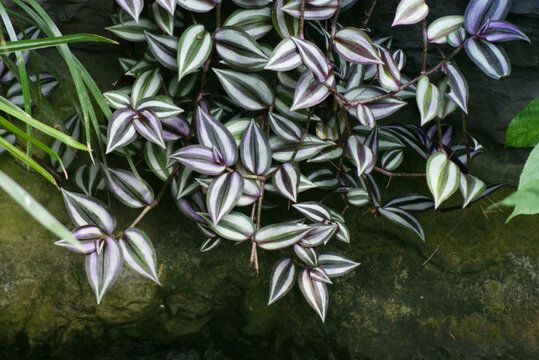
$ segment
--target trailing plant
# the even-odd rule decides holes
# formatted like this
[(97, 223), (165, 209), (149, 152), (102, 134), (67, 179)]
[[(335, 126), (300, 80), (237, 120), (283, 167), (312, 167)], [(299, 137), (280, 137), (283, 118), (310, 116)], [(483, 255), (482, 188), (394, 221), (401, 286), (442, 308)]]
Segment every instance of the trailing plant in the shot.
[[(517, 27), (505, 21), (511, 3), (506, 0), (472, 0), (463, 15), (449, 15), (427, 22), (428, 6), (423, 0), (403, 0), (398, 4), (392, 26), (406, 26), (421, 23), (422, 55), (420, 73), (411, 77), (406, 70), (406, 53), (392, 46), (391, 37), (367, 32), (375, 1), (360, 27), (345, 26), (339, 20), (342, 13), (356, 9), (355, 0), (237, 0), (223, 5), (220, 0), (117, 0), (121, 9), (113, 18), (115, 24), (107, 29), (122, 39), (135, 43), (130, 52), (137, 55), (119, 59), (125, 73), (116, 89), (103, 94), (113, 111), (100, 135), (106, 145), (106, 156), (79, 167), (74, 178), (78, 191), (63, 190), (65, 205), (76, 227), (73, 234), (84, 246), (79, 250), (61, 240), (57, 243), (86, 254), (86, 271), (98, 303), (116, 279), (124, 261), (137, 272), (157, 282), (156, 253), (149, 237), (137, 227), (145, 215), (158, 204), (168, 190), (181, 211), (198, 225), (204, 239), (200, 251), (210, 251), (229, 241), (249, 248), (251, 263), (257, 273), (263, 251), (277, 251), (284, 257), (275, 264), (270, 280), (269, 305), (283, 297), (297, 284), (306, 300), (324, 321), (329, 303), (328, 285), (360, 264), (344, 256), (325, 251), (327, 243), (352, 241), (343, 215), (350, 206), (365, 207), (370, 215), (383, 217), (411, 231), (425, 242), (425, 234), (414, 213), (432, 209), (447, 211), (455, 207), (441, 207), (459, 188), (463, 198), (457, 208), (467, 208), (502, 185), (498, 183), (488, 185), (470, 172), (470, 161), (484, 149), (465, 129), (469, 95), (467, 81), (454, 59), (463, 49), (484, 74), (495, 79), (510, 75), (510, 62), (500, 43), (512, 40), (530, 41)], [(103, 187), (126, 206), (142, 210), (126, 230), (117, 231), (114, 217), (106, 205), (94, 197), (102, 179)], [(382, 191), (387, 181), (396, 177), (417, 177), (428, 185), (431, 194), (405, 194), (389, 200)], [(414, 100), (419, 111), (416, 124), (396, 125), (383, 121)], [(419, 172), (402, 171), (404, 157), (414, 157), (424, 164)], [(444, 122), (451, 112), (462, 115), (462, 134)], [(164, 183), (156, 192), (143, 177), (145, 168)], [(343, 200), (343, 210), (328, 205), (329, 196)], [(265, 210), (280, 214), (281, 221), (269, 221)], [(117, 165), (123, 158), (125, 166), (107, 166), (106, 158), (114, 158)], [(434, 67), (427, 67), (429, 57), (439, 59)]]

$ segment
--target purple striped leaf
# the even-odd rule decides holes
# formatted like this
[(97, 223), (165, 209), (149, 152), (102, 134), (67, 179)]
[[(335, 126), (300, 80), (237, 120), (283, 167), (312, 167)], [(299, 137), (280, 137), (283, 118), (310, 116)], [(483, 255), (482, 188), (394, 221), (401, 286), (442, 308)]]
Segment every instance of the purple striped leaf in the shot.
[(297, 50), (302, 60), (302, 63), (311, 71), (312, 71), (316, 78), (320, 83), (327, 81), (330, 75), (330, 67), (327, 60), (325, 56), (319, 48), (314, 43), (295, 37), (291, 37), (292, 40), (296, 45)]
[(108, 105), (116, 110), (121, 109), (125, 109), (129, 107), (131, 102), (128, 92), (118, 90), (114, 90), (103, 93), (103, 95)]
[(267, 7), (263, 7), (258, 9), (237, 10), (233, 13), (224, 21), (223, 26), (235, 26), (247, 32), (252, 38), (256, 40), (263, 37), (273, 29), (273, 26), (271, 16), (271, 8)]
[[(366, 105), (372, 113), (375, 120), (379, 120), (389, 116), (396, 112), (408, 103), (396, 97), (389, 97), (381, 100), (370, 102)], [(370, 86), (363, 86), (363, 85), (351, 89), (345, 93), (345, 97), (350, 101), (358, 101), (367, 100), (382, 95), (387, 94), (382, 89)], [(348, 111), (354, 116), (357, 116), (357, 109), (354, 108)]]
[(360, 142), (357, 136), (350, 136), (347, 142), (347, 146), (348, 152), (352, 158), (353, 162), (356, 167), (358, 176), (361, 177), (362, 174), (369, 174), (372, 170), (374, 168), (376, 159), (375, 155), (371, 149)]
[(190, 132), (189, 125), (184, 118), (177, 116), (173, 116), (173, 117), (161, 119), (162, 126), (163, 130), (163, 139), (166, 141), (174, 141), (180, 139), (181, 137), (185, 137), (189, 136)]
[(318, 260), (318, 254), (316, 250), (312, 248), (304, 247), (303, 246), (299, 244), (295, 244), (294, 247), (294, 251), (298, 257), (301, 261), (309, 266), (317, 266)]
[(308, 179), (319, 188), (327, 190), (335, 190), (339, 185), (339, 179), (335, 175), (334, 171), (327, 168), (322, 168), (312, 172), (308, 175)]
[(301, 291), (308, 304), (314, 309), (324, 323), (326, 315), (329, 301), (329, 296), (327, 287), (325, 283), (323, 282), (312, 279), (308, 269), (304, 269), (298, 276), (298, 284)]
[(335, 34), (334, 46), (335, 50), (341, 57), (350, 62), (358, 64), (382, 64), (383, 62), (380, 58), (376, 49), (369, 36), (363, 31), (359, 29), (351, 27), (344, 27)]
[(285, 258), (278, 261), (275, 265), (272, 272), (270, 280), (270, 292), (269, 296), (268, 305), (270, 305), (283, 297), (292, 289), (294, 284), (296, 271), (295, 266), (291, 258)]
[(258, 175), (264, 175), (270, 168), (272, 160), (272, 153), (267, 139), (253, 119), (249, 126), (245, 131), (240, 144), (240, 154), (242, 162), (246, 169), (252, 173)]
[(115, 282), (120, 272), (122, 264), (122, 253), (117, 241), (109, 237), (105, 239), (106, 245), (99, 255), (96, 251), (87, 255), (86, 258), (85, 267), (88, 280), (96, 296), (98, 305), (106, 292)]
[(383, 207), (385, 208), (387, 207), (398, 208), (402, 210), (414, 212), (415, 211), (423, 211), (434, 208), (434, 203), (431, 198), (423, 195), (415, 194), (407, 195), (395, 198), (387, 202)]
[[(327, 86), (317, 80), (312, 71), (305, 71), (299, 79), (294, 95), (293, 102), (290, 108), (291, 111), (295, 111), (308, 108), (317, 105), (326, 99), (329, 95), (330, 91)], [(331, 87), (335, 86), (335, 78), (332, 71), (325, 82), (326, 84)]]
[(330, 278), (342, 276), (350, 272), (360, 265), (360, 263), (351, 260), (342, 256), (336, 254), (327, 253), (319, 255), (319, 265), (324, 268), (325, 272)]
[(141, 17), (137, 23), (135, 20), (128, 20), (123, 22), (106, 28), (106, 29), (122, 39), (133, 42), (146, 42), (145, 31), (156, 31), (157, 29), (156, 25), (150, 20)]
[(416, 101), (419, 109), (421, 120), (421, 126), (432, 120), (437, 116), (440, 105), (441, 97), (442, 96), (439, 89), (433, 84), (431, 84), (427, 75), (422, 75), (419, 80), (417, 84), (416, 97)]
[(300, 141), (303, 135), (304, 131), (301, 127), (292, 121), (282, 116), (273, 113), (269, 113), (269, 120), (272, 131), (279, 137), (284, 140), (288, 142), (292, 142), (296, 143)]
[[(211, 36), (202, 24), (194, 24), (187, 28), (181, 35), (178, 45), (177, 61), (178, 67), (178, 81), (182, 80), (187, 75), (194, 72), (207, 60), (210, 55), (213, 44)], [(178, 0), (178, 4), (190, 3), (194, 4), (199, 0)]]
[(86, 225), (94, 225), (100, 228), (107, 234), (109, 234), (113, 232), (116, 225), (116, 219), (110, 213), (107, 207), (99, 200), (87, 195), (71, 192), (64, 189), (61, 189), (66, 209), (70, 217), (73, 224), (78, 227)]
[(221, 154), (225, 165), (230, 166), (234, 165), (237, 161), (238, 155), (237, 147), (235, 139), (225, 126), (198, 107), (196, 113), (195, 117), (197, 133), (197, 137), (200, 143), (201, 144), (209, 148), (216, 147)]
[(179, 5), (187, 10), (192, 11), (198, 13), (205, 13), (211, 11), (220, 0), (177, 0), (177, 4)]
[(304, 224), (293, 222), (285, 222), (270, 225), (262, 228), (256, 232), (254, 239), (259, 247), (266, 250), (273, 250), (282, 249), (293, 245), (302, 239), (305, 234), (310, 230), (310, 227)]
[(363, 125), (369, 128), (372, 128), (376, 126), (376, 122), (374, 116), (372, 112), (368, 106), (362, 104), (358, 104), (356, 107), (356, 114), (355, 114), (359, 122)]
[(156, 35), (145, 31), (146, 40), (149, 49), (154, 56), (157, 61), (165, 67), (173, 71), (178, 71), (178, 66), (176, 58), (178, 50), (178, 38), (168, 35)]
[(142, 136), (148, 140), (164, 149), (166, 148), (163, 137), (163, 131), (161, 123), (159, 119), (153, 111), (148, 109), (144, 109), (136, 113), (132, 120), (132, 123), (137, 132)]
[(269, 58), (259, 44), (246, 32), (240, 28), (232, 27), (224, 27), (217, 30), (214, 35), (216, 50), (220, 57), (233, 67), (242, 70), (247, 70), (258, 71), (263, 69), (266, 65)]
[(511, 65), (507, 54), (504, 49), (497, 45), (492, 44), (484, 40), (473, 38), (468, 38), (465, 42), (465, 48), (466, 52), (470, 58), (475, 64), (478, 67), (488, 76), (495, 79), (500, 79), (501, 77), (508, 76), (511, 72)]
[(132, 142), (136, 139), (137, 133), (132, 121), (133, 118), (136, 114), (132, 109), (122, 109), (114, 112), (108, 124), (107, 135), (107, 148), (106, 152), (107, 154), (117, 149), (125, 146)]
[(200, 224), (206, 224), (205, 220), (198, 213), (206, 211), (203, 197), (200, 192), (198, 192), (188, 197), (177, 198), (174, 186), (171, 189), (173, 199), (176, 199), (176, 204), (181, 211), (185, 215), (190, 219)]
[(172, 172), (172, 168), (171, 159), (167, 158), (171, 150), (172, 144), (168, 144), (166, 150), (162, 149), (156, 145), (150, 142), (146, 142), (144, 149), (144, 156), (145, 162), (149, 168), (153, 173), (155, 175), (164, 181), (166, 181)]
[(479, 34), (479, 37), (487, 41), (492, 42), (501, 42), (517, 40), (522, 40), (531, 43), (530, 39), (515, 25), (506, 21), (489, 21), (486, 27), (486, 29)]
[(316, 247), (323, 244), (327, 244), (336, 233), (339, 227), (335, 224), (313, 224), (309, 226), (311, 227), (310, 231), (304, 235), (304, 237), (300, 240), (299, 244), (304, 247), (309, 248)]
[(179, 115), (184, 110), (177, 106), (170, 97), (161, 95), (143, 99), (138, 103), (136, 110), (140, 110), (147, 109), (152, 111), (159, 119), (163, 119), (173, 117)]
[(150, 239), (146, 233), (137, 228), (128, 228), (123, 232), (123, 236), (120, 238), (119, 242), (125, 262), (135, 271), (161, 285), (158, 278), (157, 271), (157, 265), (156, 252)]
[(338, 229), (336, 235), (336, 239), (347, 244), (350, 243), (350, 232), (348, 228), (344, 223), (339, 221), (335, 221), (335, 223), (338, 227)]
[(109, 168), (103, 168), (103, 171), (106, 182), (109, 189), (116, 197), (120, 201), (127, 206), (134, 208), (140, 208), (151, 204), (154, 200), (154, 194), (152, 189), (147, 182), (139, 178), (132, 173), (126, 170)]
[[(331, 18), (335, 13), (339, 5), (338, 0), (324, 0), (310, 1), (306, 0), (304, 6), (304, 18), (308, 20), (323, 20)], [(302, 0), (293, 0), (287, 2), (287, 4), (282, 7), (282, 11), (296, 18), (301, 18), (301, 6)]]
[(206, 198), (206, 205), (210, 216), (213, 222), (213, 225), (217, 225), (222, 218), (234, 208), (243, 192), (243, 178), (239, 173), (235, 172), (222, 174), (211, 182), (208, 188)]
[(417, 234), (421, 239), (424, 243), (425, 239), (423, 230), (418, 220), (413, 216), (407, 212), (401, 209), (397, 208), (387, 207), (382, 208), (378, 208), (378, 212), (383, 216), (396, 224), (411, 230)]
[(295, 152), (296, 155), (294, 159), (296, 162), (306, 160), (318, 154), (325, 149), (335, 145), (335, 142), (321, 140), (317, 137), (312, 135), (307, 135), (296, 154), (297, 144), (285, 141), (275, 136), (269, 139), (269, 143), (273, 153), (273, 159), (280, 162), (290, 162)]
[(276, 171), (273, 177), (272, 182), (276, 190), (283, 196), (293, 202), (297, 202), (297, 195), (299, 187), (300, 179), (300, 172), (298, 168), (293, 164), (289, 163), (285, 163)]
[(207, 214), (199, 213), (199, 214), (206, 222), (211, 229), (220, 236), (229, 240), (239, 242), (249, 239), (255, 232), (255, 225), (249, 217), (239, 212), (231, 212), (223, 217), (217, 225), (213, 225), (211, 219)]
[(446, 39), (448, 44), (454, 47), (458, 47), (462, 45), (465, 40), (467, 35), (465, 30), (464, 27), (459, 27), (459, 28), (448, 35)]
[(116, 1), (120, 7), (124, 10), (138, 23), (140, 15), (142, 11), (144, 4), (144, 0), (116, 0)]
[(469, 34), (477, 34), (480, 30), (487, 22), (492, 21), (503, 20), (509, 12), (511, 5), (511, 0), (471, 0), (466, 9), (464, 16), (464, 25)]
[(325, 271), (323, 267), (320, 266), (309, 269), (309, 274), (312, 280), (319, 281), (328, 284), (332, 284), (332, 282), (330, 278)]
[(96, 244), (102, 240), (106, 235), (103, 230), (95, 225), (86, 225), (79, 227), (72, 232), (73, 236), (79, 241), (81, 246), (77, 246), (71, 243), (66, 240), (58, 240), (55, 244), (66, 248), (72, 251), (79, 253), (85, 254), (89, 254), (97, 250)]
[(274, 9), (272, 13), (272, 19), (274, 27), (278, 34), (281, 38), (285, 38), (289, 36), (294, 36), (298, 34), (299, 30), (299, 19), (291, 16), (283, 11), (283, 7), (294, 0), (274, 0)]
[(465, 77), (455, 64), (451, 63), (447, 63), (443, 68), (448, 77), (448, 84), (451, 91), (446, 95), (453, 101), (467, 114), (467, 106), (469, 94), (468, 84)]
[(302, 64), (302, 59), (298, 51), (295, 43), (291, 37), (286, 37), (276, 46), (266, 64), (265, 69), (275, 71), (282, 72), (295, 69)]
[(401, 75), (397, 65), (388, 49), (380, 47), (381, 56), (383, 63), (377, 65), (378, 77), (379, 82), (382, 87), (390, 91), (397, 91), (400, 89), (400, 85)]
[(169, 14), (174, 15), (175, 13), (176, 6), (177, 0), (156, 0), (159, 5), (166, 10)]
[(328, 221), (332, 218), (327, 207), (317, 202), (309, 201), (311, 202), (305, 202), (292, 205), (294, 208), (307, 218), (312, 221), (316, 223), (323, 223)]
[(174, 178), (171, 186), (175, 194), (176, 199), (178, 199), (189, 196), (196, 192), (200, 188), (200, 184), (195, 180), (196, 174), (194, 171), (186, 167), (182, 167)]
[(426, 0), (401, 0), (397, 8), (393, 22), (391, 26), (404, 25), (410, 25), (415, 24), (425, 19), (429, 12), (429, 8), (425, 1)]
[(441, 44), (445, 44), (447, 41), (447, 36), (455, 31), (462, 26), (464, 22), (464, 16), (450, 15), (452, 16), (447, 16), (441, 17), (432, 22), (427, 29), (427, 38), (430, 43)]
[(273, 103), (274, 97), (272, 90), (264, 79), (257, 74), (245, 73), (230, 70), (218, 69), (213, 69), (225, 91), (233, 102), (240, 107), (247, 110), (254, 111), (266, 109)]
[(244, 184), (243, 193), (238, 201), (237, 206), (246, 206), (251, 205), (258, 200), (261, 194), (261, 188), (260, 184), (256, 181), (251, 179), (244, 179)]
[(226, 166), (223, 162), (217, 161), (220, 159), (215, 159), (213, 149), (199, 145), (191, 145), (182, 148), (176, 152), (170, 155), (170, 157), (178, 161), (183, 165), (199, 173), (209, 175), (216, 176), (222, 174), (225, 170)]

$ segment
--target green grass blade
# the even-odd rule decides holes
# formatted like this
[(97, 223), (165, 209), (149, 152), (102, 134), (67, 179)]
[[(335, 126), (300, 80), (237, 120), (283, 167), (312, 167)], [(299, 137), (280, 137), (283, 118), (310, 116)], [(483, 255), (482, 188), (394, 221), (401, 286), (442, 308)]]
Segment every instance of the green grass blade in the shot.
[(23, 162), (32, 168), (41, 175), (47, 180), (56, 186), (57, 186), (56, 182), (53, 176), (33, 159), (24, 152), (18, 148), (12, 145), (2, 137), (0, 137), (0, 146), (4, 147), (4, 148), (16, 158), (20, 159)]
[(0, 53), (7, 53), (26, 50), (34, 50), (57, 46), (63, 44), (67, 44), (85, 42), (102, 42), (116, 44), (115, 41), (99, 35), (82, 33), (80, 34), (74, 34), (55, 37), (44, 38), (13, 41), (10, 41), (0, 45)]
[(13, 180), (0, 170), (0, 187), (31, 216), (44, 227), (60, 238), (78, 247), (82, 248), (80, 243), (65, 226), (61, 223), (52, 215), (23, 188)]

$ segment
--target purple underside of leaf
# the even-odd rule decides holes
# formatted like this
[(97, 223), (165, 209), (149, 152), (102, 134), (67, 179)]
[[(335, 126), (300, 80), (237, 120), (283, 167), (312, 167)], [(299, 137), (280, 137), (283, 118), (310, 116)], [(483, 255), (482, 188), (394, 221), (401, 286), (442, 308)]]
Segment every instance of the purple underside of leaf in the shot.
[(181, 137), (185, 137), (189, 136), (190, 132), (189, 124), (181, 117), (177, 116), (172, 117), (161, 120), (163, 129), (163, 139), (166, 141), (173, 141), (177, 140)]
[(466, 9), (464, 17), (464, 25), (469, 34), (476, 34), (483, 25), (488, 21), (492, 21), (503, 20), (508, 13), (511, 6), (511, 0), (471, 0)]
[(214, 176), (222, 174), (227, 166), (223, 163), (219, 163), (214, 160), (214, 151), (207, 147), (199, 145), (190, 145), (183, 148), (171, 155), (172, 158), (177, 160), (185, 166), (193, 170), (202, 174), (212, 175)]
[(531, 43), (530, 39), (514, 24), (504, 21), (491, 21), (483, 32), (481, 32), (478, 36), (490, 42), (501, 42), (517, 40), (522, 40)]
[(166, 148), (163, 137), (163, 131), (162, 126), (160, 121), (153, 111), (146, 109), (144, 109), (137, 114), (133, 119), (133, 125), (139, 134), (148, 140), (158, 145), (163, 148)]
[(137, 135), (135, 127), (133, 125), (132, 120), (136, 113), (130, 109), (124, 109), (114, 112), (109, 122), (107, 132), (107, 154), (130, 143), (135, 140)]

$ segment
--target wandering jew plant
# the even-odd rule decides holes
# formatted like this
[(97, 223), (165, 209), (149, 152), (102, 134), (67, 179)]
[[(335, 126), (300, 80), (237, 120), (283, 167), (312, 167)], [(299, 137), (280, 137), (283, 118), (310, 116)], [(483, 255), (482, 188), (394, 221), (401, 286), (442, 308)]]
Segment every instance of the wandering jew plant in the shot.
[[(392, 46), (392, 38), (370, 32), (367, 27), (374, 4), (361, 26), (346, 26), (338, 20), (341, 13), (354, 10), (355, 0), (234, 0), (225, 7), (220, 0), (117, 0), (121, 9), (108, 30), (120, 38), (136, 44), (141, 56), (119, 59), (125, 73), (116, 89), (103, 94), (113, 111), (106, 130), (98, 129), (105, 145), (95, 164), (81, 166), (75, 173), (76, 192), (62, 190), (64, 199), (82, 249), (60, 240), (58, 244), (86, 254), (86, 271), (98, 302), (114, 282), (124, 261), (135, 271), (158, 283), (156, 253), (149, 237), (136, 225), (162, 199), (168, 188), (179, 209), (198, 226), (204, 239), (200, 251), (211, 251), (227, 241), (250, 246), (250, 261), (257, 273), (262, 250), (281, 252), (283, 258), (275, 264), (270, 280), (269, 305), (285, 296), (296, 284), (311, 307), (325, 320), (329, 299), (328, 285), (360, 264), (354, 260), (324, 250), (330, 241), (352, 242), (343, 214), (351, 206), (363, 207), (411, 231), (425, 242), (425, 233), (413, 213), (441, 207), (459, 188), (464, 209), (501, 186), (500, 182), (488, 185), (468, 171), (470, 160), (484, 149), (463, 129), (464, 142), (457, 137), (455, 129), (443, 122), (450, 113), (460, 113), (465, 121), (468, 110), (468, 84), (453, 57), (463, 49), (485, 75), (497, 79), (510, 74), (510, 62), (499, 42), (529, 39), (515, 26), (503, 20), (511, 7), (508, 0), (471, 0), (464, 15), (449, 15), (426, 22), (430, 6), (423, 0), (401, 0), (396, 9), (392, 26), (406, 26), (422, 23), (423, 54), (421, 72), (412, 78), (406, 71), (406, 53)], [(94, 194), (105, 188), (127, 207), (140, 208), (142, 212), (127, 229), (117, 229), (113, 214)], [(388, 179), (403, 176), (417, 177), (428, 185), (431, 194), (407, 194), (387, 200), (382, 191)], [(396, 125), (383, 121), (406, 105), (417, 106), (419, 115), (415, 124)], [(426, 165), (424, 173), (399, 172), (405, 156), (415, 157)], [(144, 166), (165, 183), (156, 193), (138, 172)], [(329, 193), (343, 200), (345, 210), (331, 208), (326, 202)], [(433, 68), (427, 68), (427, 60), (435, 46), (443, 57)], [(268, 208), (280, 213), (286, 220), (274, 223), (262, 216)], [(125, 168), (109, 167), (107, 159), (125, 159)], [(133, 160), (143, 156), (145, 165)]]

